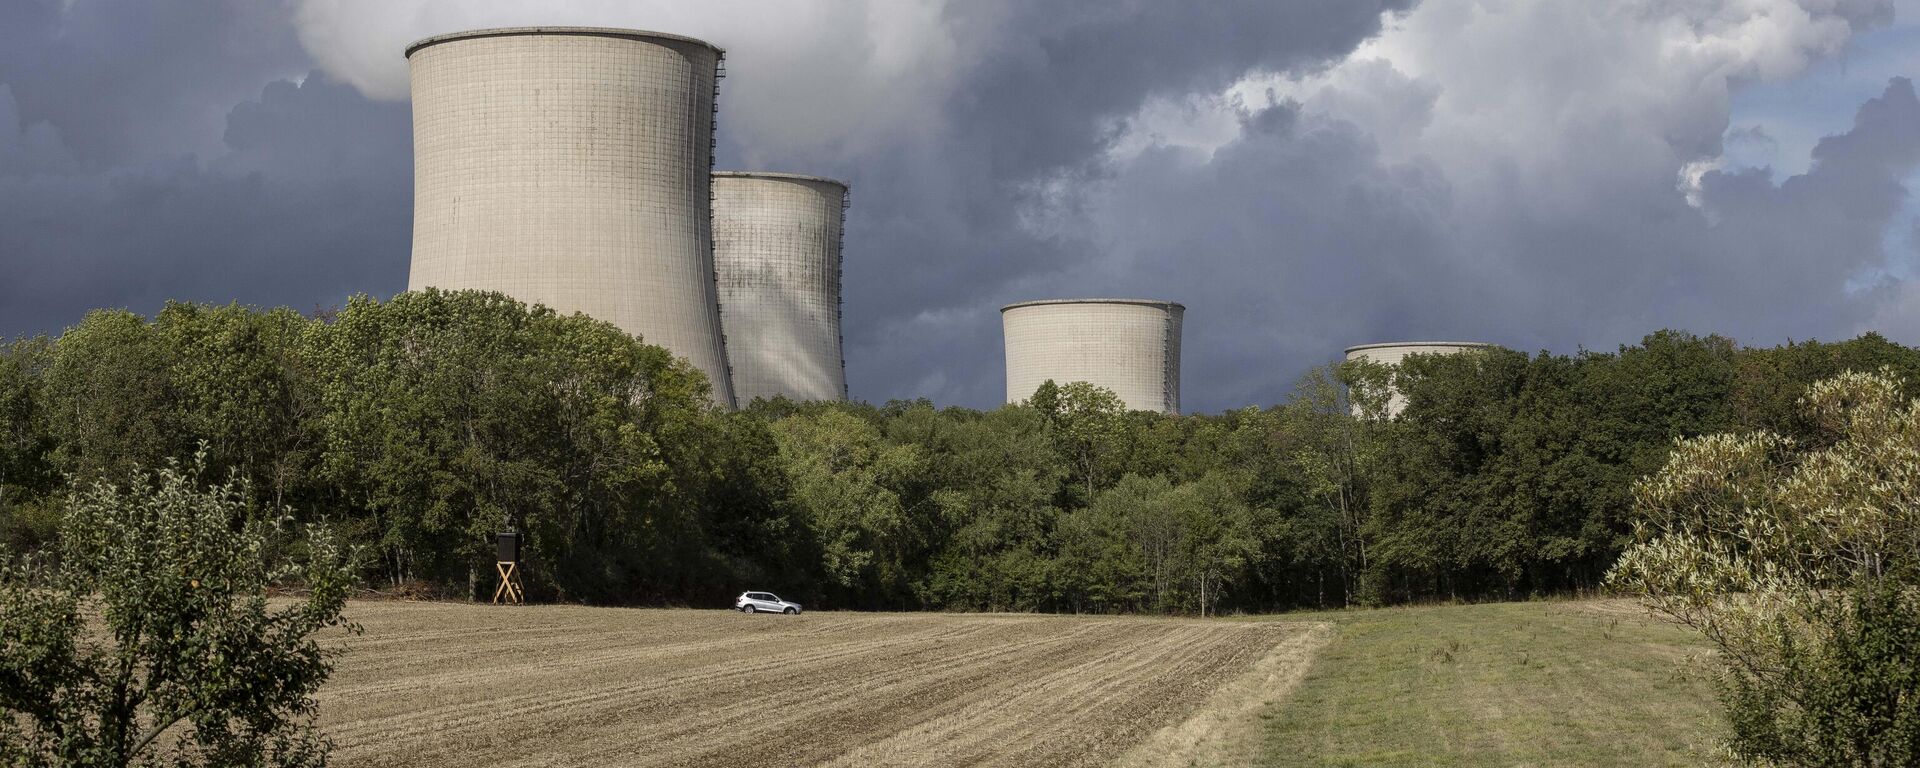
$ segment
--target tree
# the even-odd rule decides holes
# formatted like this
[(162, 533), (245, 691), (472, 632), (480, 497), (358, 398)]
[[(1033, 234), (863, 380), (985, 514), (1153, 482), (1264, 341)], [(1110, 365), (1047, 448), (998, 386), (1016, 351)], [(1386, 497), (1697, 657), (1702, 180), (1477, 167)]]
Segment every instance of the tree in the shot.
[[(1367, 497), (1371, 477), (1381, 459), (1379, 434), (1385, 427), (1391, 369), (1365, 359), (1347, 362), (1336, 368), (1315, 368), (1300, 379), (1289, 403), (1278, 411), (1276, 428), (1284, 437), (1285, 469), (1298, 479), (1316, 505), (1317, 518), (1332, 522), (1318, 527), (1322, 532), (1330, 529), (1334, 563), (1339, 576), (1343, 603), (1356, 599), (1356, 575), (1369, 569), (1367, 518), (1371, 510)], [(1296, 527), (1294, 539), (1305, 551), (1325, 548), (1303, 527)], [(1350, 405), (1341, 403), (1341, 385), (1346, 384)]]
[[(364, 575), (403, 590), (484, 596), (494, 530), (511, 524), (527, 536), (523, 571), (534, 596), (605, 603), (702, 603), (775, 583), (835, 604), (980, 610), (1209, 611), (1554, 593), (1593, 587), (1630, 541), (1634, 482), (1664, 465), (1676, 439), (1739, 428), (1771, 429), (1805, 452), (1835, 442), (1795, 402), (1808, 384), (1844, 371), (1890, 367), (1901, 381), (1920, 383), (1920, 352), (1870, 334), (1849, 341), (1742, 350), (1725, 338), (1664, 330), (1614, 352), (1527, 355), (1505, 350), (1411, 357), (1394, 366), (1358, 361), (1313, 370), (1283, 404), (1210, 415), (1128, 411), (1113, 393), (1084, 382), (1042, 383), (1025, 402), (987, 411), (937, 407), (925, 398), (873, 404), (763, 400), (731, 414), (712, 407), (704, 375), (670, 353), (605, 323), (488, 293), (427, 290), (307, 318), (288, 310), (172, 303), (151, 320), (124, 311), (95, 312), (61, 337), (0, 345), (0, 545), (31, 552), (51, 546), (67, 495), (97, 479), (189, 456), (204, 440), (209, 474), (247, 478), (253, 515), (287, 506), (334, 521), (341, 537), (365, 548)], [(1160, 580), (1146, 577), (1145, 551), (1127, 538), (1122, 497), (1100, 502), (1128, 474), (1169, 484), (1156, 503), (1174, 503), (1210, 477), (1252, 519), (1250, 554), (1216, 569), (1187, 570), (1187, 549), (1168, 550)]]
[(1798, 439), (1809, 437), (1811, 426), (1798, 401), (1811, 384), (1844, 372), (1891, 369), (1906, 388), (1920, 385), (1920, 358), (1910, 349), (1894, 343), (1875, 333), (1838, 343), (1798, 342), (1772, 348), (1740, 349), (1736, 354), (1737, 371), (1732, 405), (1741, 428), (1767, 430)]
[(44, 371), (53, 356), (53, 344), (41, 336), (0, 347), (0, 548), (36, 549), (52, 539), (58, 516), (52, 512), (51, 495), (61, 487), (61, 477), (53, 470), (51, 458), (55, 446), (44, 419)]
[[(1266, 409), (1251, 407), (1228, 412), (1214, 422), (1218, 435), (1216, 467), (1209, 470), (1233, 478), (1236, 492), (1248, 506), (1256, 527), (1253, 532), (1256, 549), (1248, 564), (1246, 578), (1234, 595), (1236, 603), (1255, 609), (1300, 605), (1327, 606), (1328, 590), (1341, 591), (1345, 564), (1341, 549), (1340, 494), (1318, 494), (1327, 475), (1312, 477), (1300, 467), (1303, 449), (1325, 433), (1305, 428), (1316, 423), (1313, 413), (1299, 419), (1302, 400), (1297, 392), (1287, 405)], [(1339, 411), (1337, 392), (1326, 419), (1337, 422), (1349, 418)], [(1213, 430), (1198, 430), (1195, 434), (1206, 435)]]
[(1009, 406), (972, 419), (922, 408), (894, 421), (888, 433), (919, 447), (928, 462), (928, 496), (939, 515), (941, 547), (923, 591), (936, 606), (982, 610), (1034, 610), (1050, 607), (1055, 594), (1052, 563), (1058, 509), (1052, 504), (1065, 475), (1040, 413), (1031, 407)]
[(1654, 610), (1700, 632), (1720, 650), (1722, 697), (1733, 725), (1732, 752), (1754, 764), (1841, 766), (1913, 765), (1920, 757), (1920, 404), (1905, 399), (1892, 372), (1847, 373), (1811, 386), (1801, 406), (1824, 439), (1810, 448), (1773, 433), (1721, 434), (1680, 441), (1664, 469), (1638, 486), (1634, 542), (1608, 576), (1609, 584), (1645, 599)]
[(94, 311), (60, 337), (45, 377), (43, 411), (56, 445), (54, 453), (56, 468), (86, 484), (98, 479), (130, 477), (136, 466), (151, 466), (191, 453), (193, 444), (173, 419), (175, 398), (167, 371), (166, 352), (151, 325), (138, 315), (123, 311)]
[(1450, 354), (1411, 354), (1394, 368), (1395, 389), (1405, 400), (1405, 408), (1388, 423), (1376, 427), (1381, 438), (1379, 461), (1394, 471), (1381, 474), (1369, 489), (1366, 539), (1372, 544), (1358, 597), (1367, 602), (1408, 599), (1423, 594), (1455, 595), (1493, 589), (1510, 596), (1516, 569), (1500, 555), (1523, 549), (1512, 545), (1516, 532), (1495, 514), (1497, 500), (1488, 491), (1487, 466), (1503, 452), (1502, 436), (1511, 420), (1528, 359), (1524, 354), (1502, 349), (1482, 349)]
[(1623, 346), (1610, 364), (1592, 367), (1578, 394), (1593, 405), (1591, 427), (1621, 437), (1612, 444), (1624, 453), (1608, 458), (1627, 466), (1631, 477), (1643, 477), (1662, 468), (1674, 439), (1723, 432), (1735, 426), (1732, 402), (1736, 377), (1733, 342), (1721, 336), (1701, 336), (1667, 329), (1645, 337), (1637, 348)]
[(1178, 511), (1182, 545), (1179, 559), (1182, 573), (1193, 586), (1190, 593), (1202, 618), (1213, 612), (1226, 586), (1238, 582), (1247, 565), (1258, 553), (1257, 530), (1252, 512), (1223, 475), (1211, 474), (1196, 481), (1178, 486), (1169, 502)]
[(924, 470), (924, 463), (916, 447), (888, 445), (875, 427), (841, 410), (827, 410), (814, 415), (789, 417), (775, 424), (775, 436), (791, 484), (792, 502), (816, 534), (825, 575), (841, 588), (890, 596), (900, 593), (908, 582), (909, 557), (917, 551), (917, 530), (898, 493), (904, 481)]
[(692, 463), (703, 475), (694, 481), (700, 486), (701, 514), (696, 526), (721, 573), (688, 573), (698, 583), (685, 592), (689, 600), (709, 599), (724, 600), (741, 591), (781, 584), (780, 589), (802, 596), (817, 594), (813, 588), (820, 556), (808, 524), (791, 510), (789, 482), (771, 423), (753, 413), (739, 412), (708, 419), (709, 429), (700, 431), (702, 455)]
[(1504, 592), (1550, 593), (1596, 582), (1617, 555), (1626, 527), (1624, 496), (1617, 493), (1631, 482), (1623, 466), (1603, 462), (1598, 455), (1619, 453), (1611, 447), (1615, 436), (1589, 426), (1594, 423), (1592, 406), (1578, 396), (1577, 387), (1589, 369), (1611, 364), (1612, 358), (1587, 355), (1563, 356), (1540, 353), (1525, 364), (1509, 417), (1499, 431), (1496, 451), (1481, 468), (1476, 503), (1484, 511), (1478, 531), (1480, 557)]
[(1224, 585), (1238, 581), (1259, 548), (1253, 515), (1227, 478), (1213, 473), (1193, 482), (1176, 485), (1165, 478), (1127, 474), (1096, 498), (1094, 504), (1064, 524), (1073, 538), (1067, 552), (1076, 569), (1098, 576), (1083, 588), (1096, 606), (1130, 599), (1146, 603), (1142, 607), (1159, 612), (1191, 612), (1207, 615), (1218, 601)]
[[(298, 545), (304, 556), (279, 566), (269, 563), (281, 537), (271, 524), (247, 516), (247, 490), (241, 480), (203, 489), (204, 451), (185, 469), (176, 464), (119, 488), (100, 483), (74, 500), (64, 520), (57, 567), (11, 564), (0, 572), (0, 765), (59, 765), (307, 766), (324, 764), (328, 743), (314, 729), (315, 693), (331, 669), (311, 635), (337, 625), (351, 584), (345, 556), (324, 527), (308, 527)], [(269, 605), (262, 590), (278, 583), (296, 583), (308, 592), (292, 603)]]
[[(624, 599), (687, 569), (679, 547), (700, 544), (692, 503), (673, 481), (671, 452), (702, 440), (706, 380), (687, 363), (599, 321), (523, 304), (497, 293), (431, 291), (403, 294), (384, 304), (356, 296), (333, 324), (312, 326), (306, 353), (319, 371), (321, 476), (347, 496), (362, 535), (376, 542), (384, 570), (393, 583), (419, 578), (445, 583), (464, 579), (473, 595), (478, 574), (492, 562), (488, 535), (509, 524), (527, 531), (537, 582), (576, 597)], [(697, 461), (685, 456), (677, 468), (697, 483)]]
[(1032, 400), (1047, 417), (1055, 436), (1056, 443), (1084, 485), (1087, 500), (1091, 500), (1099, 486), (1104, 462), (1117, 450), (1119, 441), (1124, 435), (1124, 405), (1113, 391), (1085, 382), (1072, 382), (1056, 387), (1051, 380), (1043, 383)]
[(312, 321), (287, 308), (259, 311), (235, 304), (223, 307), (170, 301), (152, 321), (153, 333), (162, 353), (170, 398), (169, 422), (190, 445), (205, 442), (210, 471), (223, 475), (230, 469), (240, 473), (269, 509), (285, 506), (313, 462), (312, 416), (319, 405), (315, 383), (302, 356), (301, 339)]

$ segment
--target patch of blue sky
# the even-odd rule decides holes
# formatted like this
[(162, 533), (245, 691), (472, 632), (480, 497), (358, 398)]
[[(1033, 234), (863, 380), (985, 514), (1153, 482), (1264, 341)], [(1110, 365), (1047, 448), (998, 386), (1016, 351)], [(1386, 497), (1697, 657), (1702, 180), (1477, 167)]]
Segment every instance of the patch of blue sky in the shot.
[[(1842, 55), (1817, 62), (1800, 75), (1787, 80), (1749, 85), (1732, 96), (1729, 128), (1724, 139), (1723, 162), (1726, 169), (1768, 168), (1775, 184), (1810, 168), (1813, 148), (1822, 138), (1848, 131), (1861, 104), (1883, 93), (1889, 80), (1896, 77), (1920, 78), (1920, 0), (1896, 0), (1895, 22), (1857, 36)], [(1909, 193), (1903, 214), (1894, 218), (1882, 236), (1886, 264), (1860, 271), (1848, 281), (1848, 291), (1857, 292), (1874, 288), (1889, 279), (1904, 280), (1920, 275), (1920, 194), (1920, 172), (1905, 180)]]

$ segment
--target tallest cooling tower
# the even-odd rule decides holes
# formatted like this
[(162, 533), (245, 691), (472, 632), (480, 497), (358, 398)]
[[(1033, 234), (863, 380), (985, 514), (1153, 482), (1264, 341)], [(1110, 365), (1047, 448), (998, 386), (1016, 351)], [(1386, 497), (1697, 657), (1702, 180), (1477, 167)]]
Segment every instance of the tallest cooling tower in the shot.
[(479, 30), (427, 38), (408, 46), (414, 122), (415, 220), (409, 288), (485, 289), (606, 321), (690, 361), (709, 378), (715, 400), (731, 407), (733, 398), (720, 325), (712, 258), (710, 194), (715, 98), (723, 52), (709, 43), (673, 35), (620, 29), (537, 27)]

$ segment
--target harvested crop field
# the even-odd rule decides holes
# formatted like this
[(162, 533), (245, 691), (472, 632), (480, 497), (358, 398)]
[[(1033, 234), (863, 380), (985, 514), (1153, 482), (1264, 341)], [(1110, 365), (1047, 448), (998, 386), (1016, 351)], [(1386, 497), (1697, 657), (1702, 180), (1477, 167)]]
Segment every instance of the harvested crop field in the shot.
[(350, 606), (348, 617), (364, 625), (366, 634), (328, 642), (345, 651), (321, 698), (323, 729), (336, 741), (335, 766), (596, 765), (663, 766), (914, 765), (1027, 765), (1185, 764), (1192, 748), (1259, 739), (1255, 716), (1276, 685), (1288, 683), (1326, 634), (1319, 624), (1040, 616), (834, 613), (748, 616), (722, 610), (637, 610), (547, 606), (511, 608), (454, 604), (373, 602)]

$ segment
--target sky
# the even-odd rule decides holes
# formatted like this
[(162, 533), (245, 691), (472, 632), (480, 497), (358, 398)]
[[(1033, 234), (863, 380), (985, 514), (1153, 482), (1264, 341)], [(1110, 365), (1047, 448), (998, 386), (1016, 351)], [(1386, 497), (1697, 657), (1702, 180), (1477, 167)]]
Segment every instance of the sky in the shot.
[(816, 173), (850, 181), (842, 329), (852, 396), (871, 401), (926, 397), (941, 405), (993, 407), (1005, 394), (998, 307), (1038, 297), (1127, 296), (1184, 302), (1183, 408), (1201, 413), (1284, 401), (1300, 375), (1356, 344), (1400, 340), (1482, 340), (1525, 351), (1611, 350), (1665, 327), (1720, 334), (1754, 346), (1876, 333), (1920, 345), (1920, 101), (1909, 78), (1920, 73), (1920, 0), (1209, 0), (706, 0), (153, 0), (10, 0), (0, 4), (0, 336), (60, 332), (95, 307), (155, 312), (166, 299), (325, 309), (361, 293), (384, 298), (404, 289), (411, 234), (411, 137), (403, 46), (412, 39), (469, 28), (534, 24), (632, 27), (697, 36), (728, 49), (720, 108), (718, 168)]

